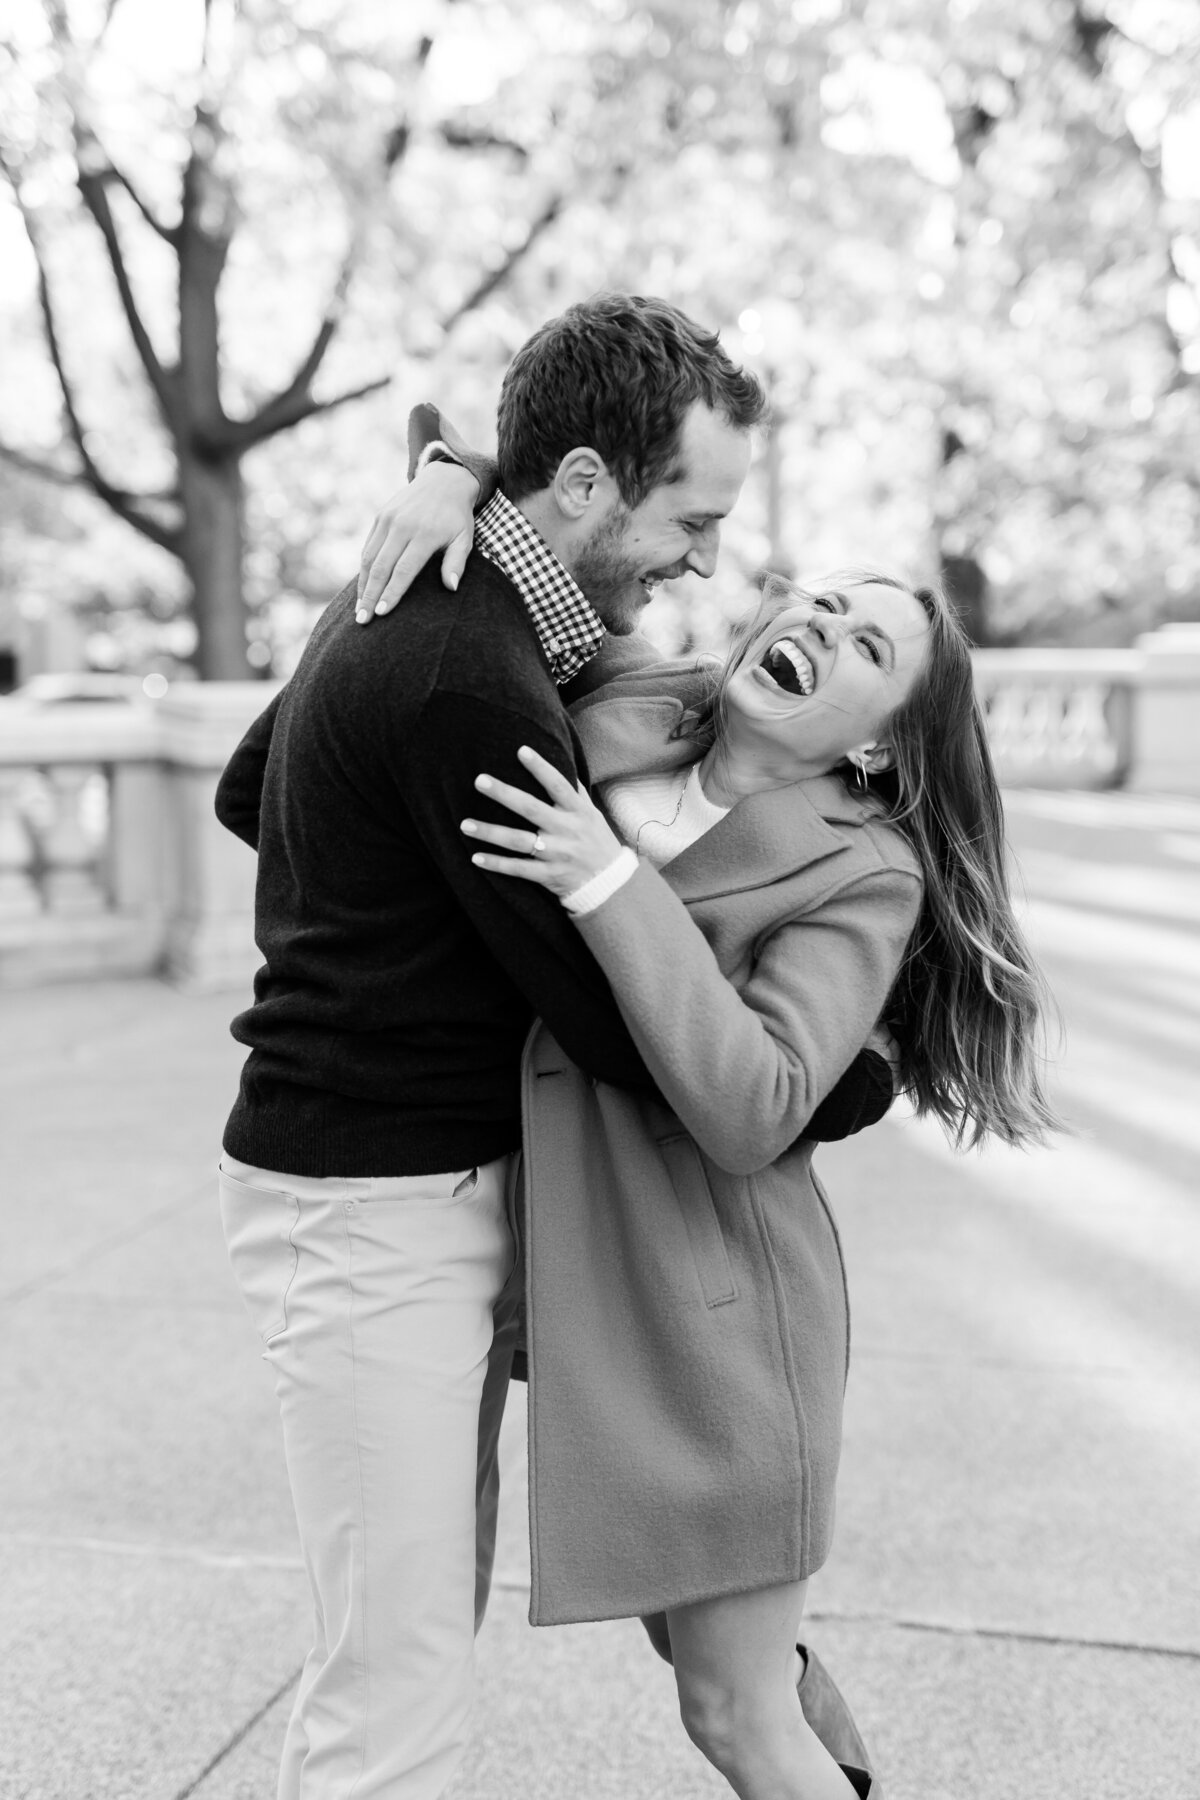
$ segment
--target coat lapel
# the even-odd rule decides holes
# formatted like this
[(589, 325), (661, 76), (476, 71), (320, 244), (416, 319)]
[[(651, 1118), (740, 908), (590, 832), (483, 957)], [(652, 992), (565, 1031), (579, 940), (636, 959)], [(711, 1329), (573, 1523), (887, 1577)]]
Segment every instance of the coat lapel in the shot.
[(745, 798), (711, 829), (659, 871), (682, 900), (691, 902), (761, 888), (844, 851), (848, 847), (844, 825), (861, 823), (865, 810), (848, 795), (839, 777), (824, 777)]

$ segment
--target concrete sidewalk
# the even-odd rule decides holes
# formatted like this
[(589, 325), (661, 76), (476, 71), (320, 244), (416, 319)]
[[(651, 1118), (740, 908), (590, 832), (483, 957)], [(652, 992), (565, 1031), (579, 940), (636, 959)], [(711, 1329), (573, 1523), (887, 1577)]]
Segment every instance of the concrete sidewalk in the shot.
[[(1200, 1800), (1200, 805), (1109, 797), (1023, 795), (1009, 803), (1030, 894), (1030, 922), (1067, 1018), (1069, 1047), (1056, 1085), (1078, 1133), (1047, 1153), (954, 1158), (934, 1130), (892, 1121), (820, 1158), (847, 1240), (855, 1334), (836, 1555), (810, 1588), (811, 1635), (854, 1704), (894, 1800)], [(5, 1146), (0, 1498), (0, 1796), (15, 1800), (270, 1800), (282, 1727), (306, 1641), (307, 1611), (268, 1377), (224, 1260), (211, 1171), (240, 1056), (225, 1030), (236, 997), (191, 999), (150, 982), (4, 993), (0, 1074)], [(534, 1632), (527, 1627), (521, 1391), (505, 1425), (506, 1494), (496, 1595), (480, 1644), (479, 1732), (453, 1800), (689, 1800), (728, 1792), (684, 1739), (668, 1673), (628, 1623)]]

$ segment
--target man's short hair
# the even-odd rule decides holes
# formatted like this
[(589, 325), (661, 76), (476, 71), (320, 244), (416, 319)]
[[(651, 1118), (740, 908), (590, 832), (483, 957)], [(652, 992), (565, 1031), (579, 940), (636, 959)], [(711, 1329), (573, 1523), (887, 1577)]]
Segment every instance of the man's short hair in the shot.
[(563, 458), (574, 448), (591, 447), (602, 457), (626, 505), (636, 507), (651, 489), (677, 478), (683, 419), (698, 400), (739, 428), (748, 430), (766, 414), (766, 396), (754, 375), (732, 363), (716, 336), (661, 299), (607, 292), (573, 306), (541, 327), (518, 352), (503, 381), (498, 414), (498, 446), (501, 487), (513, 501), (549, 486)]

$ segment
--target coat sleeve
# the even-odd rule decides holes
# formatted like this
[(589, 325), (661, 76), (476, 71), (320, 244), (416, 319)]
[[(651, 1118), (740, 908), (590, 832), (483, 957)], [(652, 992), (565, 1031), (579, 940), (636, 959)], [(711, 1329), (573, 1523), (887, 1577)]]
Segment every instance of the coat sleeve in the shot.
[(753, 1173), (772, 1162), (806, 1131), (812, 1114), (863, 1045), (886, 1003), (919, 911), (920, 883), (914, 872), (880, 864), (777, 926), (759, 945), (750, 978), (739, 990), (727, 979), (684, 904), (655, 870), (646, 865), (600, 908), (574, 922), (604, 970), (651, 1074), (671, 1107), (714, 1163), (733, 1174)]
[(233, 753), (218, 782), (215, 799), (215, 810), (219, 821), (256, 851), (258, 847), (260, 810), (264, 777), (275, 723), (282, 696), (282, 689), (252, 724)]

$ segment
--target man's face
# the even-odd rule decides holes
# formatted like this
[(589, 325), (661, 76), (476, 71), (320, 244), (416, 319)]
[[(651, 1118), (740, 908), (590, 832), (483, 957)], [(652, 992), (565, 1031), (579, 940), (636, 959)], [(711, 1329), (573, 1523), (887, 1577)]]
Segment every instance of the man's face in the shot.
[(681, 435), (678, 478), (653, 488), (637, 506), (629, 509), (618, 497), (572, 557), (572, 573), (608, 630), (620, 636), (633, 631), (659, 583), (691, 571), (707, 579), (715, 571), (720, 543), (720, 524), (736, 502), (749, 469), (750, 433), (735, 427), (700, 401), (686, 415)]

